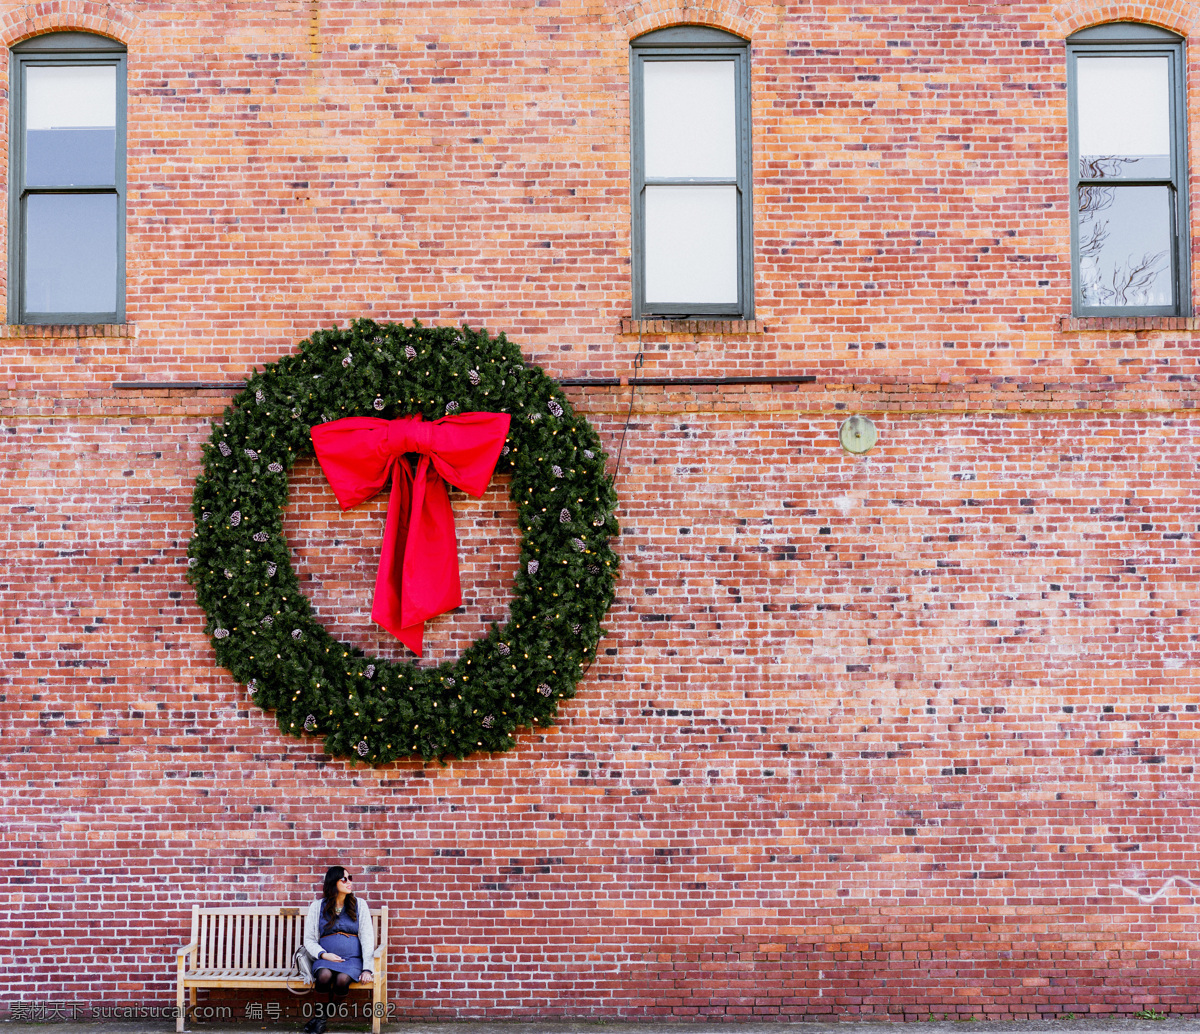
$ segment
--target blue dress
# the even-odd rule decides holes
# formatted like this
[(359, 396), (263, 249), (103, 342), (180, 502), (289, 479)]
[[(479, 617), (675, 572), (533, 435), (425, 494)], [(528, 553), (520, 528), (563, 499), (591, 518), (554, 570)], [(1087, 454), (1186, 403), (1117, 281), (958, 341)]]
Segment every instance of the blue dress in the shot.
[[(314, 972), (322, 968), (328, 969), (336, 973), (347, 973), (354, 982), (358, 980), (364, 967), (358, 931), (358, 922), (352, 919), (343, 911), (318, 941), (322, 950), (341, 956), (346, 961), (338, 962), (323, 958), (316, 959), (313, 963)], [(322, 928), (326, 926), (324, 914), (322, 916)]]

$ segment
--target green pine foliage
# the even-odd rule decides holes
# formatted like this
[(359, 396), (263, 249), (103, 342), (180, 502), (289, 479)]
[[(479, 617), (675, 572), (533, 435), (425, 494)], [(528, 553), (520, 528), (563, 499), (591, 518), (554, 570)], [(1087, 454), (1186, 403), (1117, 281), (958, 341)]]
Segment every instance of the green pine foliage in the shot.
[[(385, 324), (359, 319), (348, 328), (316, 332), (298, 350), (251, 377), (204, 447), (204, 466), (193, 496), (195, 531), (189, 547), (189, 578), (208, 617), (207, 629), (220, 663), (251, 689), (256, 705), (275, 711), (281, 732), (297, 736), (320, 735), (329, 754), (378, 766), (414, 754), (427, 760), (509, 749), (519, 728), (553, 724), (559, 699), (571, 697), (604, 632), (600, 624), (612, 600), (618, 562), (608, 543), (618, 530), (614, 514), (617, 499), (597, 434), (542, 369), (525, 365), (518, 346), (482, 331)], [(513, 422), (496, 473), (509, 472), (522, 535), (521, 560), (507, 626), (495, 625), (455, 661), (432, 668), (372, 658), (337, 641), (318, 623), (291, 567), (282, 525), (290, 466), (311, 451), (312, 425), (356, 415), (394, 418), (419, 414), (427, 420), (469, 411), (509, 412)]]

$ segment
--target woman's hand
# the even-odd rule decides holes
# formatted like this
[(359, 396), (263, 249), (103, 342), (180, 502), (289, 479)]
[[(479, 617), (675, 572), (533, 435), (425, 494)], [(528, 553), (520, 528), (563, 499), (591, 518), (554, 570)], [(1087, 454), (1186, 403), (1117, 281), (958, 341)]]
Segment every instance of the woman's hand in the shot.
[(362, 970), (359, 978), (359, 982), (367, 982), (373, 980), (373, 972), (368, 969)]
[(344, 962), (345, 960), (341, 956), (331, 952), (322, 952), (322, 958), (335, 962)]

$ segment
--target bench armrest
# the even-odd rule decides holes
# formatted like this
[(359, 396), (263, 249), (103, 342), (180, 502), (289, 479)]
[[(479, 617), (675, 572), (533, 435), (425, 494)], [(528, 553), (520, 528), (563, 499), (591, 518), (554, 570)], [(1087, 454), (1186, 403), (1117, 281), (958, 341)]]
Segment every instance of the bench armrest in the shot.
[(198, 947), (198, 942), (191, 942), (184, 945), (177, 949), (177, 957), (180, 957)]
[(379, 960), (383, 958), (386, 950), (386, 946), (381, 945), (375, 949), (372, 955), (372, 960)]

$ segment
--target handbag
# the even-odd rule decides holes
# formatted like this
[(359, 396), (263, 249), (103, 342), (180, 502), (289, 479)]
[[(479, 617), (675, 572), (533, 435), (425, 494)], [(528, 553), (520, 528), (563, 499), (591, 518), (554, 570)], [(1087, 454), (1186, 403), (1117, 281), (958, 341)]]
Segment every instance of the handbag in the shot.
[[(296, 995), (304, 995), (311, 992), (314, 981), (311, 957), (302, 943), (298, 947), (292, 959), (292, 966), (286, 980), (287, 990)], [(305, 990), (297, 991), (291, 987), (291, 982), (297, 976), (303, 983), (309, 985)]]

